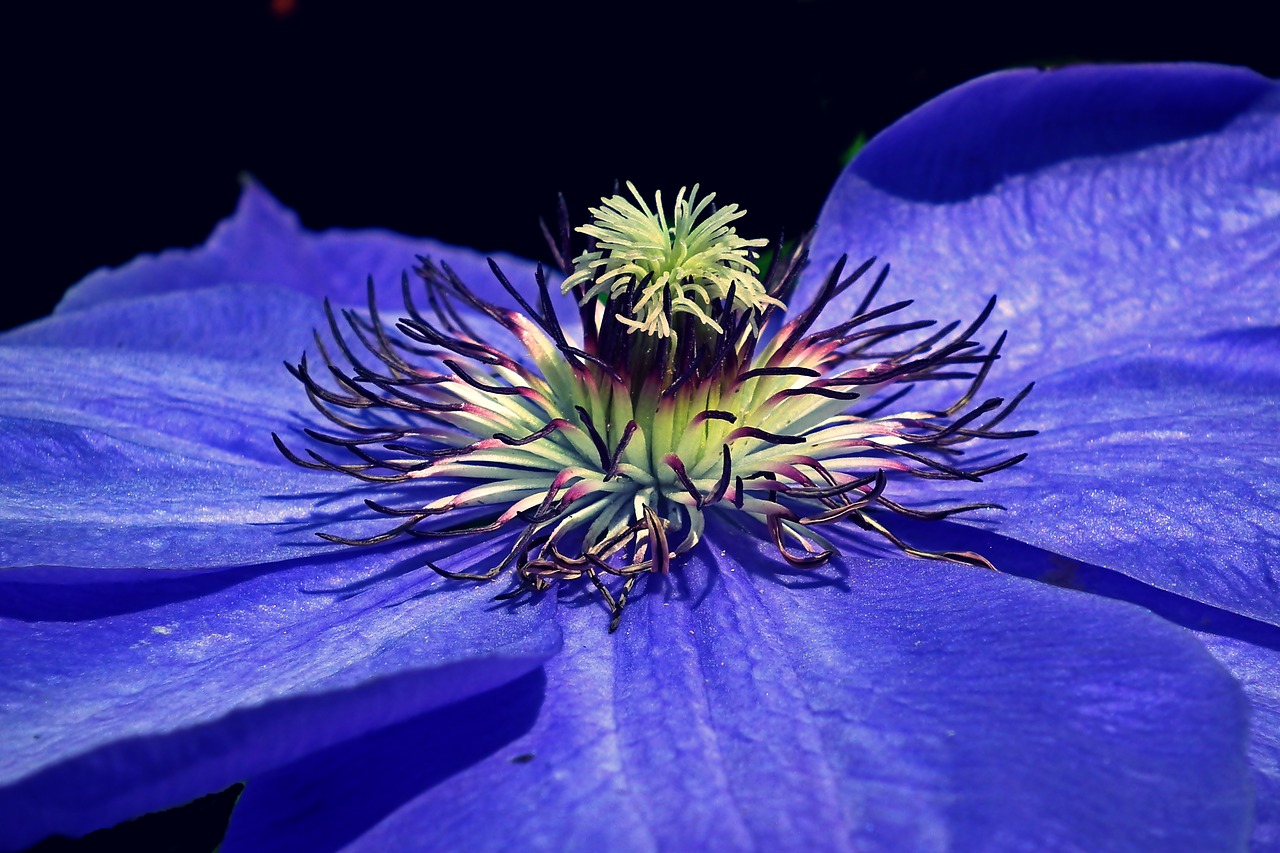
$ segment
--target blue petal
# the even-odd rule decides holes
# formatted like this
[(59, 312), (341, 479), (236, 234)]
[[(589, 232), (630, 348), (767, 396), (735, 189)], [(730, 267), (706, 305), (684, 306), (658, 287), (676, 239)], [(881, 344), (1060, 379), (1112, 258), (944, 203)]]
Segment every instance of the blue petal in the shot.
[[(237, 361), (286, 376), (281, 361), (296, 361), (305, 350), (314, 351), (313, 329), (324, 329), (326, 322), (321, 299), (276, 285), (222, 284), (194, 290), (120, 297), (72, 311), (63, 311), (0, 335), (0, 344), (13, 347), (69, 347), (166, 353), (176, 356)], [(44, 369), (40, 350), (28, 353), (32, 370)]]
[(1197, 633), (1208, 649), (1241, 683), (1251, 707), (1251, 733), (1248, 757), (1252, 769), (1256, 801), (1250, 848), (1255, 851), (1280, 850), (1280, 637), (1273, 630), (1261, 639), (1256, 631), (1242, 632), (1243, 638), (1220, 634)]
[(358, 500), (353, 494), (327, 503), (317, 491), (324, 487), (296, 470), (203, 460), (143, 447), (96, 432), (45, 422), (0, 417), (0, 452), (12, 455), (9, 471), (0, 483), (0, 567), (35, 566), (192, 569), (251, 564), (314, 555), (334, 548), (313, 536), (312, 529), (326, 515), (344, 519)]
[[(992, 293), (1001, 299), (991, 324), (1011, 331), (997, 378), (1014, 384), (1080, 361), (1120, 352), (1144, 342), (1174, 340), (1230, 327), (1280, 323), (1274, 284), (1280, 274), (1280, 87), (1247, 71), (1200, 65), (1066, 68), (1048, 72), (1011, 70), (966, 84), (925, 105), (872, 140), (836, 183), (819, 220), (814, 270), (824, 271), (846, 251), (855, 261), (872, 254), (893, 265), (885, 299), (915, 298), (915, 315), (945, 320), (974, 317)], [(859, 295), (851, 294), (830, 309), (829, 317), (843, 318)]]
[[(320, 299), (327, 296), (339, 304), (364, 304), (367, 276), (384, 285), (398, 286), (402, 274), (416, 265), (416, 255), (427, 255), (449, 264), (469, 285), (486, 298), (497, 294), (500, 289), (482, 254), (424, 239), (413, 239), (386, 231), (330, 231), (315, 235), (303, 230), (294, 214), (282, 206), (259, 185), (247, 181), (235, 214), (217, 227), (203, 247), (190, 250), (169, 250), (155, 256), (142, 256), (117, 269), (106, 269), (93, 273), (69, 291), (56, 310), (73, 311), (119, 299), (201, 289), (224, 284), (277, 285)], [(533, 263), (507, 255), (493, 255), (513, 281), (533, 281)]]
[[(845, 581), (831, 584), (757, 576), (747, 566), (771, 570), (764, 549), (732, 545), (704, 586), (706, 558), (689, 559), (664, 589), (655, 580), (624, 616), (620, 633), (609, 636), (598, 604), (561, 604), (566, 649), (547, 665), (546, 700), (531, 730), (441, 782), (412, 745), (442, 741), (440, 732), (376, 734), (249, 782), (233, 823), (226, 851), (283, 849), (300, 837), (307, 849), (718, 849), (1171, 849), (1235, 849), (1247, 835), (1251, 803), (1245, 760), (1245, 708), (1237, 686), (1190, 636), (1137, 608), (987, 572), (899, 559), (850, 560)], [(370, 779), (418, 778), (425, 790), (411, 802), (402, 786), (384, 797)], [(340, 806), (360, 815), (361, 827), (341, 819), (316, 822)], [(360, 760), (374, 765), (350, 780), (345, 774)]]
[(1026, 69), (993, 74), (968, 82), (896, 122), (861, 152), (853, 171), (876, 187), (903, 198), (937, 203), (962, 201), (987, 192), (1013, 176), (1034, 173), (1064, 161), (1086, 157), (1110, 157), (1220, 131), (1273, 88), (1266, 79), (1243, 68), (1190, 64), (1161, 66), (1078, 66), (1048, 74)]
[[(546, 675), (539, 670), (493, 690), (419, 716), (392, 727), (314, 753), (281, 769), (253, 778), (238, 803), (221, 851), (251, 850), (255, 853), (334, 850), (354, 840), (393, 810), (437, 785), (441, 797), (449, 797), (449, 777), (494, 754), (518, 764), (526, 757), (512, 752), (511, 743), (531, 730), (546, 699)], [(429, 832), (410, 849), (431, 848)], [(469, 839), (466, 849), (471, 849), (476, 840)], [(396, 760), (412, 755), (413, 761)]]
[[(416, 263), (414, 253), (431, 253), (435, 260), (449, 265), (473, 294), (511, 308), (517, 302), (504, 291), (485, 259), (473, 252), (388, 234), (307, 233), (298, 228), (293, 216), (253, 184), (247, 188), (238, 215), (220, 227), (204, 248), (163, 258), (141, 258), (119, 270), (95, 273), (71, 291), (63, 305), (51, 316), (0, 335), (0, 345), (38, 347), (65, 346), (168, 353), (236, 361), (280, 371), (281, 360), (295, 362), (305, 350), (319, 360), (313, 329), (329, 340), (330, 328), (322, 305), (325, 297), (334, 303), (337, 327), (360, 349), (343, 314), (345, 304), (359, 305), (359, 316), (367, 316), (366, 280), (373, 277), (377, 310), (388, 325), (406, 314), (400, 274), (388, 275), (380, 269), (393, 259), (406, 267)], [(510, 282), (526, 299), (536, 303), (537, 287), (533, 264), (507, 256), (496, 256)], [(566, 333), (575, 336), (580, 325), (573, 299), (558, 292), (559, 273), (548, 271), (552, 303)], [(511, 341), (511, 335), (491, 318), (463, 306), (471, 332), (481, 341)], [(270, 261), (259, 259), (238, 243), (280, 230), (271, 246), (280, 257)], [(410, 296), (423, 305), (426, 301), (418, 276), (410, 275)], [(313, 271), (312, 264), (331, 270), (326, 278)], [(519, 359), (523, 347), (512, 341), (513, 355)]]
[(4, 848), (25, 846), (52, 832), (79, 834), (145, 812), (180, 803), (350, 738), (490, 689), (535, 668), (558, 649), (559, 637), (547, 604), (491, 614), (490, 590), (474, 587), (434, 595), (425, 589), (420, 557), (385, 551), (346, 551), (341, 558), (178, 578), (73, 585), (5, 580), (0, 588), (0, 797), (0, 824)]
[(63, 347), (0, 347), (0, 411), (5, 416), (93, 430), (146, 447), (169, 451), (196, 459), (233, 465), (254, 462), (293, 471), (273, 445), (269, 433), (303, 422), (300, 416), (311, 409), (301, 385), (279, 364), (245, 365), (175, 353), (124, 352)]
[(901, 525), (899, 531), (910, 543), (937, 550), (974, 549), (992, 561), (1000, 570), (1047, 583), (1135, 604), (1194, 634), (1240, 684), (1250, 705), (1251, 719), (1248, 755), (1256, 795), (1250, 848), (1259, 851), (1276, 849), (1280, 840), (1280, 628), (1148, 586), (1116, 572), (1008, 539), (991, 532), (960, 528), (950, 524), (912, 522)]
[(219, 361), (149, 353), (54, 348), (0, 347), (0, 450), (9, 468), (0, 483), (0, 566), (51, 566), (193, 568), (251, 564), (317, 554), (332, 547), (313, 536), (314, 525), (360, 506), (362, 494), (342, 475), (309, 474), (288, 463), (271, 443), (273, 429), (285, 434), (304, 424), (305, 395), (283, 368), (268, 370)]
[[(29, 368), (45, 370), (43, 347), (61, 347), (164, 353), (184, 358), (203, 358), (241, 362), (236, 370), (262, 377), (270, 385), (290, 386), (289, 399), (301, 399), (302, 388), (290, 379), (281, 362), (295, 363), (305, 351), (315, 363), (323, 363), (314, 335), (318, 332), (329, 346), (331, 328), (321, 299), (278, 286), (228, 284), (171, 293), (125, 297), (74, 311), (63, 311), (0, 335), (0, 346), (28, 348)], [(400, 284), (376, 287), (377, 308), (382, 322), (390, 324), (406, 314)], [(511, 335), (489, 317), (467, 316), (468, 324), (481, 341), (511, 340)], [(579, 325), (570, 301), (554, 297), (564, 328), (572, 332)], [(358, 354), (363, 352), (339, 306), (334, 312), (335, 322)], [(335, 348), (331, 354), (340, 361), (342, 357)], [(367, 317), (368, 311), (359, 311), (356, 316)], [(420, 285), (414, 294), (421, 299)]]
[(1280, 625), (1280, 431), (1280, 329), (1261, 329), (1222, 334), (1198, 341), (1160, 347), (1142, 355), (1106, 359), (1071, 369), (1040, 383), (1018, 413), (1017, 426), (1041, 429), (1037, 437), (1019, 442), (1030, 458), (1012, 469), (990, 476), (974, 496), (1006, 506), (1007, 511), (986, 516), (996, 532), (1078, 560), (1119, 571), (1150, 585), (1241, 614)]

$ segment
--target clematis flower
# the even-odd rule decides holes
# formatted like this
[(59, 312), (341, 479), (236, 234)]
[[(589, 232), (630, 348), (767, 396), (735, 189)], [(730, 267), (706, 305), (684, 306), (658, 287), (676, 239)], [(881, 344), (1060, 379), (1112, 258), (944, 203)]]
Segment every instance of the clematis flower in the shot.
[[(873, 139), (831, 190), (799, 278), (755, 278), (754, 244), (727, 236), (735, 209), (710, 214), (722, 251), (694, 291), (653, 291), (648, 315), (636, 307), (664, 270), (627, 253), (631, 200), (605, 202), (563, 293), (529, 262), (454, 248), (378, 232), (309, 234), (257, 185), (200, 250), (166, 253), (88, 277), (49, 318), (0, 337), (0, 435), (5, 443), (0, 546), (0, 847), (18, 849), (52, 833), (79, 834), (245, 781), (223, 849), (1237, 849), (1280, 844), (1280, 588), (1280, 405), (1280, 158), (1280, 95), (1274, 83), (1237, 68), (1169, 66), (1007, 72), (976, 80), (924, 106)], [(811, 430), (804, 407), (858, 402), (805, 389), (876, 391), (881, 383), (814, 385), (828, 362), (743, 362), (713, 412), (773, 418), (774, 427), (729, 438), (739, 422), (703, 415), (718, 442), (673, 446), (659, 461), (666, 502), (617, 489), (627, 422), (649, 431), (662, 400), (623, 419), (590, 416), (600, 398), (579, 386), (606, 337), (663, 378), (656, 397), (682, 378), (681, 334), (704, 359), (684, 383), (706, 382), (728, 330), (787, 348), (830, 327), (841, 341), (875, 305), (897, 305), (885, 322), (928, 338), (925, 321), (982, 318), (1008, 336), (982, 349), (966, 324), (944, 334), (900, 408), (862, 412), (866, 433), (836, 435), (875, 464), (799, 466), (782, 438)], [(448, 351), (454, 397), (547, 379), (566, 418), (544, 436), (579, 448), (581, 491), (606, 518), (552, 529), (558, 491), (485, 472), (511, 516), (491, 529), (493, 499), (456, 500), (465, 465), (528, 473), (553, 445), (464, 420), (395, 336), (407, 330)], [(386, 315), (418, 255), (439, 300), (398, 332)], [(308, 403), (307, 390), (341, 419), (347, 402), (388, 403), (374, 443), (363, 411), (339, 431)], [(839, 263), (844, 256), (892, 263), (873, 303)], [(977, 468), (923, 462), (953, 448), (935, 438), (971, 438)], [(761, 378), (780, 383), (757, 409), (730, 394)], [(460, 578), (498, 566), (520, 594)], [(397, 532), (476, 529), (480, 536), (384, 536), (390, 517)], [(960, 394), (924, 377), (969, 369), (983, 381), (959, 378)], [(556, 536), (564, 559), (540, 557), (538, 536)], [(524, 354), (497, 342), (505, 329), (534, 344)], [(799, 507), (816, 500), (830, 517), (811, 525)], [(358, 461), (304, 452), (317, 441)], [(910, 469), (972, 475), (920, 479)], [(455, 476), (413, 476), (436, 465)]]

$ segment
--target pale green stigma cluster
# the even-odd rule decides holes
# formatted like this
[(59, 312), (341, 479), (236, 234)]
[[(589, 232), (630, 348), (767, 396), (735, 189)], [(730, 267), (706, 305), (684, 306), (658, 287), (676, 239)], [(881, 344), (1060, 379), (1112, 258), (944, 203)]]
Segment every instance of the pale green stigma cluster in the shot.
[(713, 315), (713, 304), (733, 297), (735, 314), (763, 312), (768, 306), (784, 307), (768, 293), (758, 277), (757, 250), (767, 245), (766, 239), (748, 240), (739, 236), (731, 224), (746, 214), (735, 204), (712, 210), (714, 192), (698, 200), (698, 184), (687, 195), (684, 187), (677, 194), (673, 215), (669, 223), (658, 191), (652, 211), (631, 182), (626, 183), (636, 203), (618, 195), (602, 200), (601, 207), (589, 209), (594, 221), (575, 230), (595, 240), (595, 249), (575, 257), (575, 268), (562, 285), (564, 294), (582, 287), (584, 304), (605, 295), (611, 305), (624, 307), (615, 316), (629, 331), (662, 338), (677, 336), (676, 318), (684, 314), (696, 319), (696, 325), (719, 335), (725, 331)]

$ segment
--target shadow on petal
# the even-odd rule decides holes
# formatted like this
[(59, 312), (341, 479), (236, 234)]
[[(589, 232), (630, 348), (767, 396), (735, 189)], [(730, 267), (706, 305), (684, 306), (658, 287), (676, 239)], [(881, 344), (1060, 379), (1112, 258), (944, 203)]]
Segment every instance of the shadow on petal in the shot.
[(1245, 69), (1195, 65), (1070, 67), (1047, 72), (1023, 69), (990, 75), (956, 88), (903, 118), (869, 144), (850, 168), (872, 185), (903, 198), (934, 203), (958, 202), (985, 192), (1012, 175), (1029, 173), (1072, 158), (1115, 155), (1218, 131), (1270, 89), (1270, 81)]
[[(352, 842), (405, 803), (439, 785), (459, 771), (495, 753), (530, 730), (544, 701), (546, 675), (539, 669), (501, 687), (317, 753), (248, 782), (234, 815), (222, 849), (228, 853), (250, 849), (257, 851), (337, 850)], [(538, 761), (538, 756), (521, 753), (510, 756), (510, 773), (519, 774), (523, 765)], [(426, 795), (448, 800), (450, 794), (446, 786)]]

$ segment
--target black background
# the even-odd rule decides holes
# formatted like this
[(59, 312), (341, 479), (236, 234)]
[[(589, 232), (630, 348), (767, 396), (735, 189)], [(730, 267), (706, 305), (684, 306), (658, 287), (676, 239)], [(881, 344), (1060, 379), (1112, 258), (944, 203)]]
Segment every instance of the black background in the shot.
[(1280, 59), (1267, 26), (1217, 2), (1193, 19), (1161, 15), (1129, 18), (1109, 8), (1021, 6), (1019, 12), (955, 3), (937, 11), (915, 4), (780, 0), (751, 11), (742, 3), (459, 4), (259, 0), (241, 3), (25, 4), (5, 15), (7, 216), (0, 329), (46, 314), (65, 288), (98, 266), (122, 264), (139, 253), (198, 244), (235, 205), (241, 173), (253, 174), (312, 228), (378, 226), (490, 250), (546, 257), (536, 224), (562, 190), (579, 214), (620, 180), (634, 180), (646, 194), (697, 182), (749, 210), (743, 233), (770, 238), (811, 225), (851, 143), (958, 83), (998, 68), (1086, 61), (1202, 60), (1244, 65), (1280, 77)]

